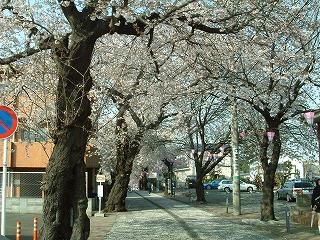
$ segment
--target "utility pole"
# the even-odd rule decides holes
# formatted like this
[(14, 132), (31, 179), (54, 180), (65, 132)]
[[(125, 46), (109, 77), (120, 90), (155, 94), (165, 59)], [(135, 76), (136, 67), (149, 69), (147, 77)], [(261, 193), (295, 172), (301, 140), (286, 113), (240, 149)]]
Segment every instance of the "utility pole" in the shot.
[(233, 215), (241, 215), (241, 206), (240, 187), (240, 173), (238, 155), (238, 128), (237, 109), (237, 105), (235, 97), (231, 96), (231, 139), (232, 155), (233, 177)]

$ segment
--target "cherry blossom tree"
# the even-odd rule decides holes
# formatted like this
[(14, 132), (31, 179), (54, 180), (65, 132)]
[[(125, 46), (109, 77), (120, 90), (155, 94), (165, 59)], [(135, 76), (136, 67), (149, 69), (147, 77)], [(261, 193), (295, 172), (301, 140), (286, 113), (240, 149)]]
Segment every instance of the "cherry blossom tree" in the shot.
[[(302, 113), (310, 110), (310, 103), (312, 99), (307, 93), (310, 86), (317, 85), (318, 80), (313, 77), (318, 75), (318, 54), (317, 49), (319, 33), (316, 26), (320, 23), (317, 13), (320, 5), (309, 2), (297, 2), (290, 8), (285, 6), (267, 11), (265, 16), (256, 25), (244, 30), (244, 34), (237, 38), (233, 39), (229, 36), (227, 41), (232, 51), (228, 54), (223, 55), (221, 67), (223, 83), (229, 84), (230, 94), (250, 105), (257, 114), (245, 117), (248, 122), (248, 129), (252, 130), (258, 140), (260, 160), (262, 165), (264, 178), (263, 195), (261, 203), (261, 221), (275, 220), (273, 200), (274, 178), (281, 152), (282, 139), (281, 134), (286, 131), (290, 121), (294, 118), (300, 118)], [(267, 132), (274, 132), (275, 136), (271, 143), (268, 139)], [(211, 85), (217, 87), (218, 80)], [(212, 57), (212, 62), (217, 63), (216, 59)], [(211, 65), (209, 60), (206, 66)]]
[(187, 129), (185, 133), (185, 140), (186, 142), (185, 146), (189, 151), (191, 157), (195, 165), (196, 173), (196, 186), (197, 201), (202, 202), (206, 202), (204, 193), (203, 182), (203, 178), (215, 168), (230, 152), (230, 122), (226, 119), (225, 115), (227, 115), (226, 107), (227, 103), (226, 99), (222, 99), (218, 94), (210, 94), (206, 95), (199, 95), (196, 99), (196, 97), (190, 101), (188, 110), (184, 117), (184, 124), (180, 126)]

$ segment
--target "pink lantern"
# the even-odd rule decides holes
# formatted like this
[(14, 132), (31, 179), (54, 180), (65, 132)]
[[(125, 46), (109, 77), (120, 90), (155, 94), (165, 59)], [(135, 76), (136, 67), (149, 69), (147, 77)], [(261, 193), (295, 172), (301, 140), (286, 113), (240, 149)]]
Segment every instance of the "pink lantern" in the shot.
[(224, 153), (225, 147), (223, 144), (220, 148), (221, 153)]
[(267, 132), (268, 141), (271, 142), (272, 142), (275, 134), (275, 132)]
[(310, 128), (310, 135), (311, 133), (312, 135), (313, 131), (312, 125), (314, 121), (314, 117), (315, 113), (313, 112), (306, 112), (305, 114), (304, 112), (304, 117), (308, 124)]
[(213, 156), (214, 159), (216, 159), (218, 155), (214, 153)]
[(192, 148), (190, 155), (191, 158), (195, 156), (194, 155), (196, 151), (193, 149)]
[(244, 139), (245, 139), (246, 135), (245, 131), (243, 131), (240, 133), (240, 137)]
[(305, 114), (304, 112), (304, 117), (308, 124), (308, 125), (312, 125), (314, 120), (314, 117), (315, 113), (313, 112), (306, 112)]

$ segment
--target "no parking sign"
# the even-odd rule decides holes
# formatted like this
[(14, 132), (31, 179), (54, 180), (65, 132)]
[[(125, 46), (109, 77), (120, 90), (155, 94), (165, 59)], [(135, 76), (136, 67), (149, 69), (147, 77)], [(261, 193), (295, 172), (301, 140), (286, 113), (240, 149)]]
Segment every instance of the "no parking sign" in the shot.
[(0, 106), (0, 139), (4, 139), (7, 138), (13, 134), (16, 130), (18, 125), (18, 121), (16, 113), (10, 108), (5, 106)]
[(2, 176), (2, 191), (1, 196), (2, 194), (1, 213), (1, 235), (5, 237), (6, 215), (6, 187), (7, 159), (8, 141), (8, 137), (9, 137), (16, 131), (18, 123), (17, 115), (16, 114), (11, 108), (4, 106), (0, 106), (0, 139), (4, 139), (3, 146), (3, 155)]

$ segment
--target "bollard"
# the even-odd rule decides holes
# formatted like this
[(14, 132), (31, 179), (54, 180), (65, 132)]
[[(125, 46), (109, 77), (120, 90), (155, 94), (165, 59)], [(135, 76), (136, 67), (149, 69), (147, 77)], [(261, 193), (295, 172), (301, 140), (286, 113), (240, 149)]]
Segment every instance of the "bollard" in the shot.
[(288, 206), (285, 211), (286, 217), (286, 223), (287, 233), (290, 233), (290, 209)]
[(33, 240), (38, 240), (37, 233), (37, 220), (39, 219), (35, 218), (34, 219), (34, 227), (33, 236)]
[(228, 213), (228, 210), (229, 200), (227, 195), (226, 202), (226, 213)]
[(16, 240), (21, 240), (21, 222), (17, 222), (16, 229)]

